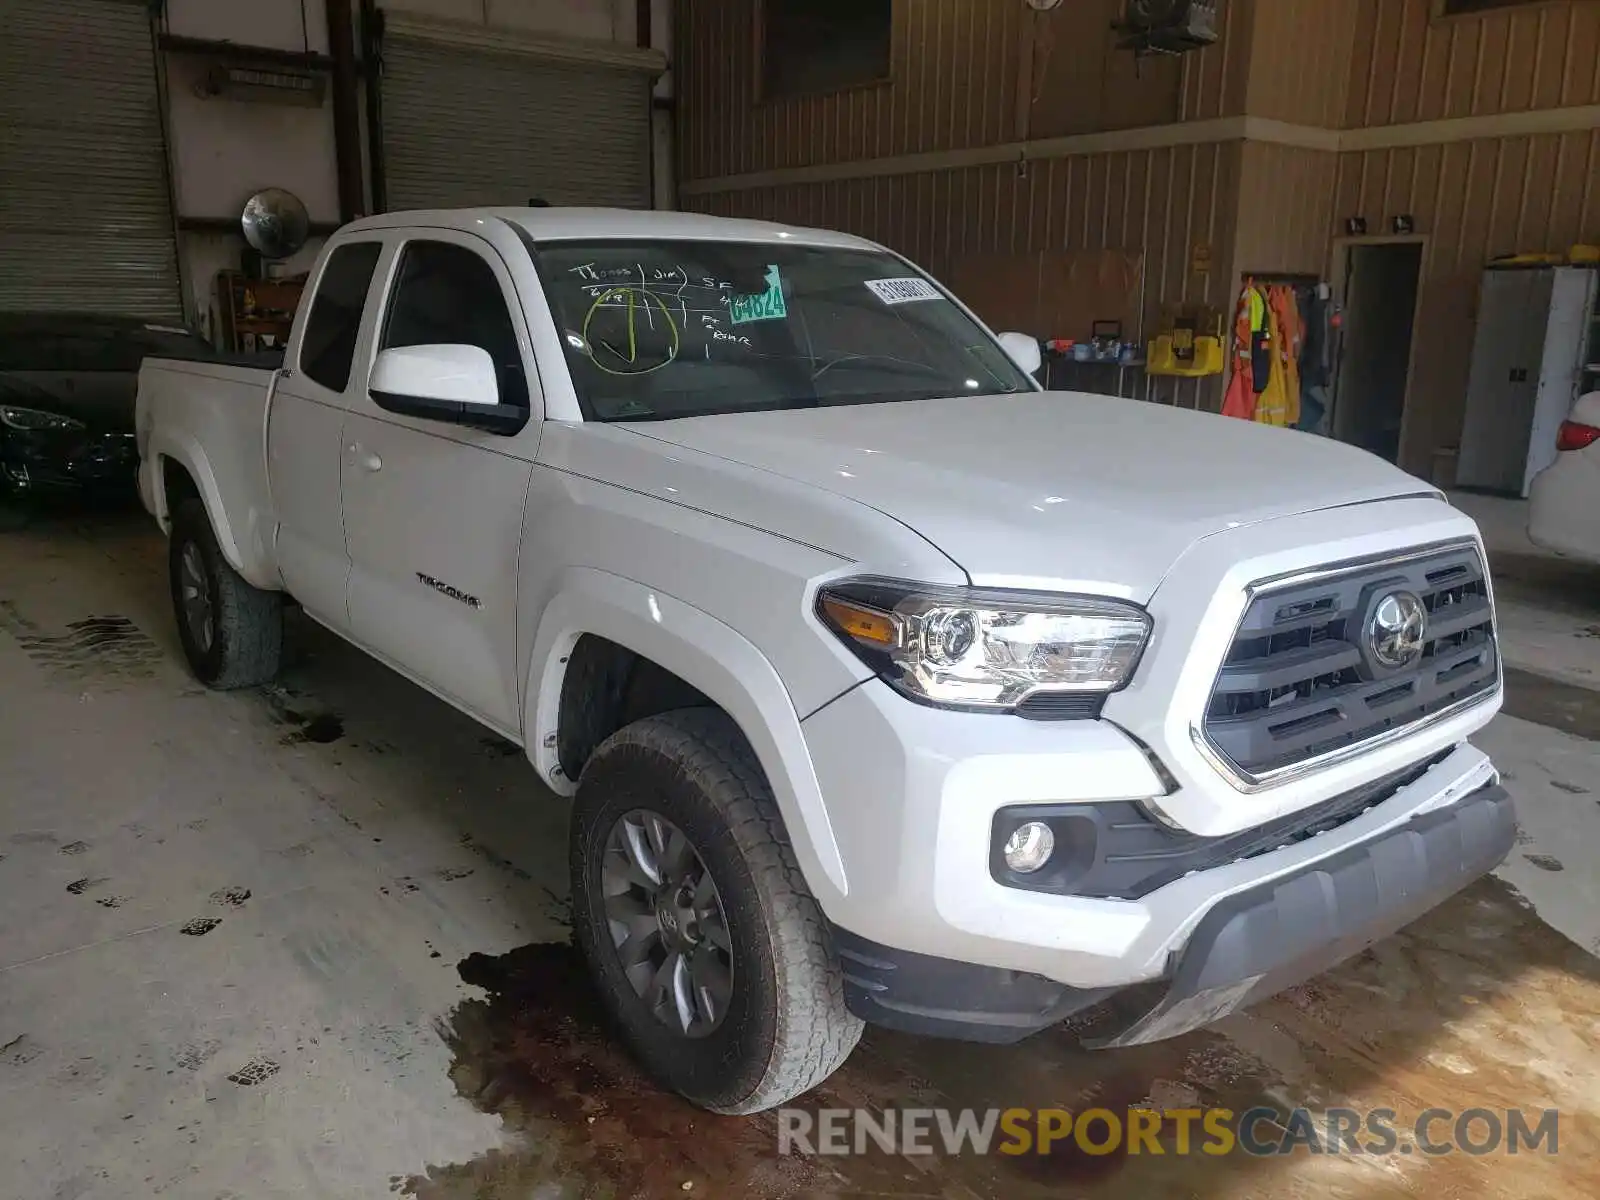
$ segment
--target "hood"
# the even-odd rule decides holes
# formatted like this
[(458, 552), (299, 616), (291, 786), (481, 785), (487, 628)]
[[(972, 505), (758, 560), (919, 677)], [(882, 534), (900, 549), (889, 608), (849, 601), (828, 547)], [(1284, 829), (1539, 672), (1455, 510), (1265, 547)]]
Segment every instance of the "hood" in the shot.
[(18, 370), (0, 374), (0, 402), (44, 410), (75, 418), (95, 432), (133, 433), (137, 373), (80, 371), (40, 371)]
[(1147, 600), (1171, 565), (1195, 541), (1218, 531), (1300, 513), (1406, 495), (1434, 494), (1435, 489), (1372, 455), (1321, 437), (1150, 403), (1069, 392), (1036, 393), (719, 415), (624, 426), (639, 435), (774, 473), (860, 502), (893, 517), (939, 547), (979, 585), (1074, 590)]

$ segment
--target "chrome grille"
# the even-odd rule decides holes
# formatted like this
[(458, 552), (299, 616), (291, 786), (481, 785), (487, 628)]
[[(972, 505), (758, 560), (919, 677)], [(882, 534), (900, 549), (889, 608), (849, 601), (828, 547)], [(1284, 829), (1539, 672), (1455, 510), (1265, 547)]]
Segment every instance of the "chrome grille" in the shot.
[[(1487, 571), (1475, 545), (1466, 544), (1264, 588), (1252, 597), (1214, 686), (1202, 728), (1208, 744), (1241, 774), (1252, 779), (1408, 726), (1496, 686), (1498, 675), (1497, 649)], [(1395, 591), (1409, 591), (1422, 600), (1428, 615), (1420, 656), (1397, 670), (1383, 668), (1362, 635), (1376, 601)]]

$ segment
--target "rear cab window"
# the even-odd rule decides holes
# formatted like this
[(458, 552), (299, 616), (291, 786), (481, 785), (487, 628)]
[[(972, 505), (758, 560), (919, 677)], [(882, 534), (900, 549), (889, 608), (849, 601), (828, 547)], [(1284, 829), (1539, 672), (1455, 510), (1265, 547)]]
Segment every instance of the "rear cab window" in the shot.
[(343, 244), (334, 249), (320, 277), (301, 339), (299, 361), (300, 371), (313, 381), (336, 392), (344, 392), (348, 386), (368, 289), (382, 250), (382, 243), (377, 241), (356, 241)]

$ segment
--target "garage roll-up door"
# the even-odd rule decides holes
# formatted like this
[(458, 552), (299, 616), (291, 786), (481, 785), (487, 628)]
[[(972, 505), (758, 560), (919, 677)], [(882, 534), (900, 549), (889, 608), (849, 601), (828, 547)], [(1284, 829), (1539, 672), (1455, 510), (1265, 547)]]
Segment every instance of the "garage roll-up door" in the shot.
[(0, 0), (0, 299), (0, 309), (84, 309), (176, 319), (181, 307), (162, 124), (148, 6), (123, 0)]
[(383, 42), (382, 113), (386, 206), (389, 210), (466, 205), (523, 205), (536, 196), (558, 205), (650, 207), (649, 87), (661, 60), (656, 54), (612, 47), (588, 49), (480, 29), (452, 33), (443, 24), (388, 15)]

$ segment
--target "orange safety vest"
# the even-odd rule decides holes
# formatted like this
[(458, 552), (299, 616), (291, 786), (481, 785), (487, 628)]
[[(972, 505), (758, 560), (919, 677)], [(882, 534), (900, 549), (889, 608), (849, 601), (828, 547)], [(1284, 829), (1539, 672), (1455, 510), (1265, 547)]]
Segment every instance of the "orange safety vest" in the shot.
[(1256, 422), (1281, 427), (1289, 424), (1287, 374), (1284, 356), (1281, 350), (1283, 343), (1283, 332), (1279, 321), (1277, 308), (1271, 303), (1269, 294), (1267, 306), (1270, 367), (1267, 387), (1258, 397), (1254, 417)]
[(1301, 387), (1299, 368), (1299, 359), (1303, 343), (1304, 329), (1293, 287), (1276, 285), (1269, 294), (1269, 302), (1277, 319), (1279, 328), (1279, 341), (1275, 349), (1284, 367), (1286, 395), (1286, 424), (1293, 426), (1299, 423)]
[(1253, 371), (1251, 350), (1253, 333), (1252, 308), (1253, 282), (1247, 281), (1238, 302), (1230, 367), (1230, 375), (1222, 408), (1222, 415), (1251, 421), (1255, 413), (1256, 399), (1253, 384)]

